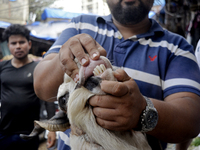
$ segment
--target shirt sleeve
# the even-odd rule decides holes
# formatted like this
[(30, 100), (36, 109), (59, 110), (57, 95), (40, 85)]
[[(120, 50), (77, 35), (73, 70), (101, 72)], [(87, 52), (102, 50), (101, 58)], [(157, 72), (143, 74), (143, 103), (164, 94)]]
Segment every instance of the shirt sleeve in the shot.
[(165, 78), (163, 84), (164, 94), (165, 92), (164, 97), (165, 97), (171, 94), (179, 92), (190, 92), (195, 93), (200, 96), (200, 79), (199, 77), (200, 73), (196, 58), (194, 52), (193, 47), (189, 44), (183, 39), (174, 47), (173, 54), (172, 52), (168, 58), (168, 60), (169, 60), (167, 65)]
[(63, 44), (68, 41), (68, 39), (78, 34), (78, 30), (76, 26), (75, 19), (76, 18), (72, 19), (70, 23), (66, 26), (66, 28), (61, 34), (55, 42), (47, 52), (48, 53), (45, 53), (44, 57), (49, 54), (52, 53), (58, 53)]

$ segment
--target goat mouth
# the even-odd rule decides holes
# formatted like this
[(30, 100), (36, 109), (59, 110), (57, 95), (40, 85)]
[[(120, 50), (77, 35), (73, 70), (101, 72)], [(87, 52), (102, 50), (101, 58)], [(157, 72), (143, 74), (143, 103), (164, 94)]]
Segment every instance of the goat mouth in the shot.
[(79, 83), (82, 85), (84, 85), (85, 81), (90, 77), (93, 76), (97, 76), (101, 78), (101, 77), (107, 69), (111, 68), (112, 70), (112, 66), (109, 60), (105, 57), (102, 57), (102, 56), (98, 59), (100, 60), (90, 60), (90, 64), (86, 67), (84, 67), (82, 66), (79, 71)]

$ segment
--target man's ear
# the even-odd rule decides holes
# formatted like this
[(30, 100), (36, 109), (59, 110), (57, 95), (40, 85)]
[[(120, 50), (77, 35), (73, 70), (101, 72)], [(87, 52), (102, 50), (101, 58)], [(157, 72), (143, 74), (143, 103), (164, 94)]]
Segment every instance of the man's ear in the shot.
[(7, 42), (8, 49), (9, 47), (9, 41), (5, 41)]
[(29, 47), (29, 51), (31, 49), (32, 45), (32, 41), (30, 39), (28, 42)]

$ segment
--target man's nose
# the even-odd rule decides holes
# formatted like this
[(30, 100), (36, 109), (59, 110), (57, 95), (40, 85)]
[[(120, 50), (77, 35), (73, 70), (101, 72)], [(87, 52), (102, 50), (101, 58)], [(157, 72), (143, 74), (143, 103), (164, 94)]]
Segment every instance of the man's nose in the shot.
[(21, 47), (21, 44), (20, 43), (16, 43), (16, 47), (19, 48)]

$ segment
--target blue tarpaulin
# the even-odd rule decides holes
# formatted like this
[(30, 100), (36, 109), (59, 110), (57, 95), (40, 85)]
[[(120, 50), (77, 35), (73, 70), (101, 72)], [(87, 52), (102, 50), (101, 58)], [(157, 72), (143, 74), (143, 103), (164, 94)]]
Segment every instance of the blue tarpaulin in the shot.
[(7, 22), (1, 21), (0, 22), (0, 28), (6, 28), (12, 24)]
[(71, 18), (76, 17), (83, 14), (84, 13), (77, 13), (67, 12), (60, 9), (50, 8), (46, 8), (43, 12), (41, 16), (42, 20), (46, 20), (48, 18), (52, 18), (67, 19), (73, 19)]
[(47, 36), (36, 35), (31, 32), (30, 35), (31, 36), (36, 38), (39, 39), (47, 40), (54, 41), (58, 38), (55, 37)]
[(53, 21), (43, 22), (38, 22), (38, 21), (31, 24), (28, 24), (27, 27), (28, 28), (31, 30), (31, 36), (35, 37), (36, 38), (47, 40), (55, 41), (57, 38), (66, 27), (68, 25), (69, 21), (70, 20), (65, 20), (55, 21), (51, 20)]
[[(55, 41), (57, 37), (55, 37), (44, 35), (36, 35), (31, 32), (30, 35), (31, 36), (39, 39), (48, 40)], [(1, 21), (0, 22), (0, 28), (6, 29), (7, 27), (11, 25), (12, 24), (7, 22)], [(28, 25), (31, 26), (36, 26), (36, 24), (39, 25), (39, 22), (35, 22), (37, 23), (33, 23), (33, 25)], [(45, 30), (45, 27), (42, 29)], [(49, 30), (48, 32), (50, 32)]]

